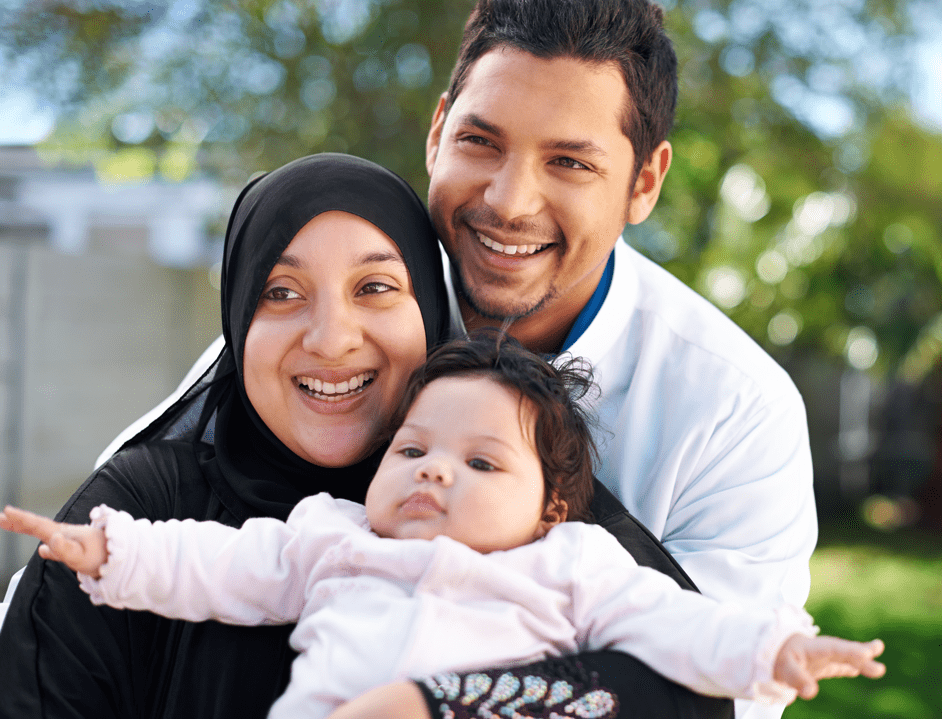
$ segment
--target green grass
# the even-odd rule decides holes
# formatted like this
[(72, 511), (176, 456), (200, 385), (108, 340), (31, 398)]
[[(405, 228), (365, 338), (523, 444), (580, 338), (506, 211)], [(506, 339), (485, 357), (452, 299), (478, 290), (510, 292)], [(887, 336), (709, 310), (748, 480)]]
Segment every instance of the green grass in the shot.
[(784, 711), (784, 719), (866, 718), (883, 719), (942, 719), (942, 536), (911, 529), (884, 534), (853, 519), (823, 525), (819, 545), (811, 561), (812, 588), (807, 607), (823, 633), (861, 640), (879, 637), (887, 644), (883, 658), (888, 674), (880, 680), (838, 679), (822, 682), (820, 696), (809, 702), (799, 701)]

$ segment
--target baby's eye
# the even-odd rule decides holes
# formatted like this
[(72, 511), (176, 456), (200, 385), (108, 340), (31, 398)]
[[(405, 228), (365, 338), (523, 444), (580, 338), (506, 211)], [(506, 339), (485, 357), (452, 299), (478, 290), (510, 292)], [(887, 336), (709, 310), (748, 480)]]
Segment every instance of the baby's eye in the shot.
[(419, 458), (425, 455), (425, 452), (418, 448), (414, 447), (407, 447), (400, 450), (400, 454), (408, 458)]
[(478, 458), (475, 458), (468, 461), (468, 466), (475, 470), (488, 472), (497, 470), (495, 466), (486, 460)]

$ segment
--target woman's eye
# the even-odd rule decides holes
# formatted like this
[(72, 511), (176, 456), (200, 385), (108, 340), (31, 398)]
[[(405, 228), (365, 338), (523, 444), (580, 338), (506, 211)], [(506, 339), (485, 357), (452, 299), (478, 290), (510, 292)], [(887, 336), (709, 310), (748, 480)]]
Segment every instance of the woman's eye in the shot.
[(468, 461), (468, 466), (475, 470), (488, 472), (496, 470), (496, 467), (488, 461), (479, 458), (475, 458)]
[(277, 301), (284, 301), (299, 298), (300, 294), (293, 290), (283, 287), (274, 287), (269, 289), (263, 294), (263, 298), (265, 299)]
[(379, 294), (396, 290), (395, 288), (386, 283), (375, 281), (367, 283), (359, 289), (359, 294)]
[(407, 447), (400, 450), (400, 454), (408, 458), (418, 458), (423, 457), (425, 453), (420, 449), (413, 447)]

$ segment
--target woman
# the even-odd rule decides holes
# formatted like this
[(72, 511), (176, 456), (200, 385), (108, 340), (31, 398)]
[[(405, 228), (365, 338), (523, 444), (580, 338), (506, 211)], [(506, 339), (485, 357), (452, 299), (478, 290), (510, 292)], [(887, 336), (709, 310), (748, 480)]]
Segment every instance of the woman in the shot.
[[(300, 159), (251, 183), (237, 199), (227, 230), (221, 296), (224, 351), (206, 376), (84, 483), (57, 516), (65, 522), (86, 522), (91, 508), (102, 502), (113, 503), (137, 517), (213, 519), (236, 527), (254, 515), (285, 518), (300, 498), (321, 491), (360, 502), (380, 457), (385, 425), (411, 372), (445, 333), (447, 306), (436, 239), (421, 201), (401, 178), (367, 161), (341, 155), (322, 155)], [(287, 642), (292, 626), (241, 628), (210, 622), (195, 624), (162, 619), (146, 614), (90, 609), (84, 596), (75, 595), (74, 578), (34, 555), (22, 579), (0, 635), (0, 715), (22, 717), (53, 716), (118, 717), (263, 717), (286, 684), (292, 654)]]

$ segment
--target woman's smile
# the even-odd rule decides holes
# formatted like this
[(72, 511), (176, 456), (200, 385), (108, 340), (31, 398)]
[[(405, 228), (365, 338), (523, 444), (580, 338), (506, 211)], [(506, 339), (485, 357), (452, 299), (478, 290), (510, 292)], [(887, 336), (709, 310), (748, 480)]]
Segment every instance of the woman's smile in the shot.
[(323, 401), (334, 402), (352, 398), (362, 393), (374, 380), (376, 376), (375, 370), (355, 374), (348, 379), (340, 381), (332, 381), (324, 380), (314, 377), (303, 376), (298, 379), (299, 389), (309, 396)]

